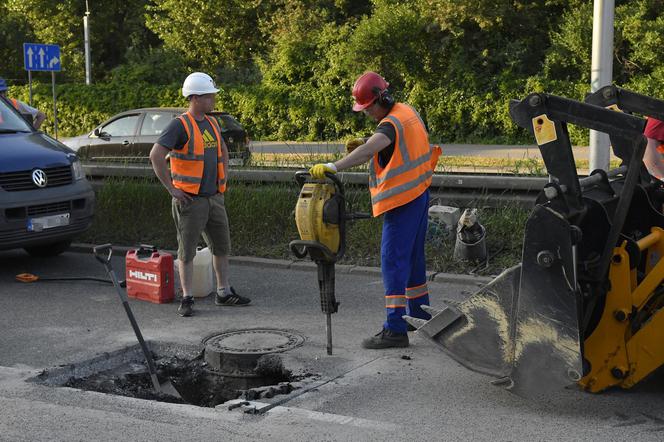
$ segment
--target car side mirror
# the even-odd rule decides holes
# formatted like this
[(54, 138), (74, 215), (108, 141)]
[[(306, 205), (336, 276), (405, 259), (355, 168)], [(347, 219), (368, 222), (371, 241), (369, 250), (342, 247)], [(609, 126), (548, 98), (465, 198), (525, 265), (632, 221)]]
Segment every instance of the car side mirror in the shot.
[(34, 120), (32, 114), (26, 113), (22, 113), (23, 118), (27, 120), (30, 124), (31, 125), (35, 124), (34, 123)]
[(105, 140), (110, 139), (110, 134), (106, 133), (102, 128), (98, 127), (93, 131), (93, 133), (95, 136)]

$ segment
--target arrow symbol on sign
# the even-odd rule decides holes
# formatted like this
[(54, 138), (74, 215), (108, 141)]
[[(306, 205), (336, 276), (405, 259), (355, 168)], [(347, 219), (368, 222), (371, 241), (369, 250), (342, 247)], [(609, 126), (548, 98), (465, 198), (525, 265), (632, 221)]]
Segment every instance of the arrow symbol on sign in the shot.
[(27, 53), (28, 55), (28, 67), (31, 68), (32, 66), (32, 61), (33, 63), (32, 57), (34, 52), (33, 51), (31, 47), (28, 47)]
[(45, 53), (43, 49), (44, 48), (40, 48), (39, 52), (38, 53), (40, 57), (40, 67), (43, 67), (44, 65), (44, 57)]
[(53, 68), (53, 66), (57, 65), (59, 61), (60, 60), (56, 57), (54, 57), (50, 60), (49, 64), (49, 68)]

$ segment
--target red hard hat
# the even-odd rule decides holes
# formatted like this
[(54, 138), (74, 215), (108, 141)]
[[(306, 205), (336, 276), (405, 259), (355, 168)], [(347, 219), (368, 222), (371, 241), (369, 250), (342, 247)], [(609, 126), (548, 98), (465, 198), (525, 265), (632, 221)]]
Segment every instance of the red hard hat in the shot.
[(373, 103), (384, 90), (386, 90), (389, 85), (382, 76), (374, 72), (368, 71), (361, 75), (356, 81), (353, 87), (352, 94), (355, 100), (355, 103), (352, 109), (357, 112), (361, 111), (373, 104)]

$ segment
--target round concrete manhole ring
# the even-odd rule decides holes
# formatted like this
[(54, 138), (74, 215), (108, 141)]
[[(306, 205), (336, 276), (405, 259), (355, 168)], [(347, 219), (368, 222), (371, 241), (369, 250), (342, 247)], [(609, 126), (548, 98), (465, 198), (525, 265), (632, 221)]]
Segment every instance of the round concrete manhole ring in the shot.
[[(212, 369), (219, 371), (223, 376), (244, 377), (258, 377), (257, 368), (261, 369), (259, 362), (267, 361), (272, 365), (281, 360), (275, 357), (271, 362), (264, 357), (270, 354), (284, 352), (302, 345), (305, 340), (303, 336), (291, 330), (267, 328), (254, 328), (252, 329), (244, 329), (230, 330), (210, 335), (203, 340), (205, 347), (205, 360)], [(281, 367), (272, 367), (277, 370)]]

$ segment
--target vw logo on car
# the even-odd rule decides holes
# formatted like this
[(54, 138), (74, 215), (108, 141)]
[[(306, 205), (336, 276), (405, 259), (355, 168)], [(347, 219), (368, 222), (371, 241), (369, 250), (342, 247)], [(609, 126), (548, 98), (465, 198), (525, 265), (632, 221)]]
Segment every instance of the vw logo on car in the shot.
[(45, 172), (43, 170), (39, 169), (35, 169), (32, 173), (32, 179), (35, 184), (36, 185), (41, 188), (46, 187), (47, 183), (47, 176)]

